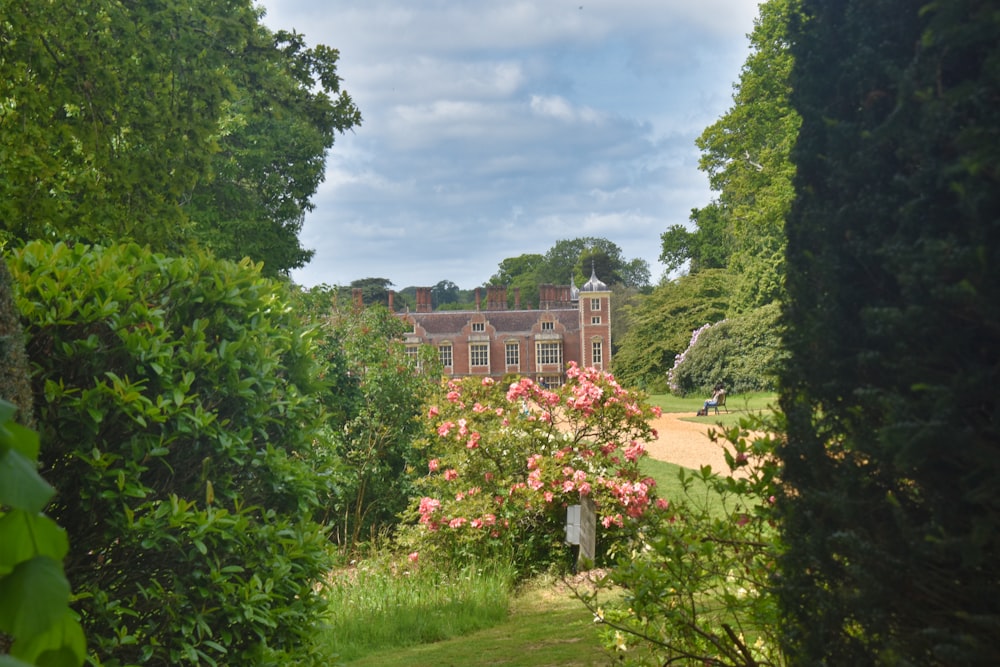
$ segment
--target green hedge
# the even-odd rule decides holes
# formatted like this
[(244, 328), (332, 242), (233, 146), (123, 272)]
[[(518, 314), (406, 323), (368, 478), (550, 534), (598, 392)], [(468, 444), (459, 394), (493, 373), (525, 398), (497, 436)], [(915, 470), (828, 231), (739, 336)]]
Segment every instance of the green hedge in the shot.
[(10, 263), (29, 340), (27, 350), (36, 371), (33, 379), (45, 477), (59, 490), (49, 512), (69, 533), (71, 548), (65, 571), (81, 596), (76, 605), (97, 659), (104, 664), (292, 664), (314, 631), (323, 604), (315, 586), (329, 567), (326, 535), (310, 517), (316, 508), (317, 476), (307, 463), (322, 416), (323, 387), (313, 356), (313, 340), (288, 304), (285, 285), (262, 278), (258, 265), (223, 262), (197, 252), (184, 259), (163, 257), (133, 244), (106, 248), (33, 242), (14, 253)]

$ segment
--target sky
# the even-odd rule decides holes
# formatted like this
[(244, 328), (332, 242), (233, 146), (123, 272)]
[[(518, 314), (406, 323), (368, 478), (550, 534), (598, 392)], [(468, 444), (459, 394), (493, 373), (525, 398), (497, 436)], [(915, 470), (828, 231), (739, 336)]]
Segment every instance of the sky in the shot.
[(323, 44), (340, 50), (338, 72), (363, 117), (362, 125), (338, 137), (327, 158), (326, 177), (313, 198), (314, 210), (306, 214), (300, 241), (316, 253), (310, 264), (291, 273), (299, 285), (346, 285), (359, 278), (387, 278), (396, 289), (450, 281), (465, 290), (486, 284), (504, 259), (530, 253), (545, 254), (557, 241), (589, 236), (609, 239), (620, 247), (625, 260), (646, 259), (654, 283), (661, 278), (660, 235), (673, 224), (689, 225), (690, 211), (712, 200), (706, 173), (699, 171), (696, 138), (731, 107), (733, 86), (749, 53), (748, 37), (757, 14), (757, 0), (263, 0), (265, 26), (301, 32), (309, 45)]

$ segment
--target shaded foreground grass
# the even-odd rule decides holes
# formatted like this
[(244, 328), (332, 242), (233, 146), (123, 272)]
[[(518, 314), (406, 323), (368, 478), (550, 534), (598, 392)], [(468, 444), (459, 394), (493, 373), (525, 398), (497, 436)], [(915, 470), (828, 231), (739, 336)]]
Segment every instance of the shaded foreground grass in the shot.
[(515, 667), (565, 666), (570, 667), (597, 667), (612, 664), (612, 656), (600, 646), (598, 629), (591, 614), (566, 588), (551, 581), (539, 581), (530, 585), (517, 596), (506, 619), (495, 626), (459, 637), (430, 644), (379, 651), (346, 663), (352, 667), (481, 667), (504, 665)]

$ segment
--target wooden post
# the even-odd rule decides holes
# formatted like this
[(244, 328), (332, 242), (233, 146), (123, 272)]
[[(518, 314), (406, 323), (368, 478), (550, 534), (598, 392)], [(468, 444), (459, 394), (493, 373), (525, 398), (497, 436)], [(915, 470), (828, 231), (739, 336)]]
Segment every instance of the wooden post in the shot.
[(581, 496), (579, 540), (579, 550), (577, 564), (578, 569), (588, 568), (592, 566), (596, 555), (596, 506), (589, 496)]

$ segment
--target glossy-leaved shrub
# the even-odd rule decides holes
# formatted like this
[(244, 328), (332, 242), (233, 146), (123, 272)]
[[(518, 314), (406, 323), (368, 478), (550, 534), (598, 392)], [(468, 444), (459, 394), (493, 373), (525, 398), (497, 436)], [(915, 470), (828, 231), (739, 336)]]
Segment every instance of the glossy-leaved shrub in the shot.
[(16, 406), (0, 399), (0, 667), (43, 665), (50, 667), (77, 667), (83, 663), (86, 653), (86, 644), (80, 623), (69, 607), (71, 589), (64, 573), (62, 562), (68, 551), (66, 532), (41, 510), (56, 491), (39, 475), (36, 466), (40, 441), (36, 432), (14, 421)]
[(185, 258), (169, 258), (132, 244), (105, 248), (32, 242), (13, 254), (10, 264), (35, 373), (33, 380), (37, 419), (44, 444), (40, 456), (44, 475), (59, 491), (49, 506), (50, 515), (68, 530), (71, 546), (65, 570), (80, 598), (76, 603), (96, 661), (104, 665), (251, 664), (294, 664), (308, 660), (299, 653), (315, 629), (323, 604), (317, 585), (329, 566), (326, 534), (314, 520), (317, 478), (307, 462), (323, 413), (324, 388), (313, 355), (313, 338), (289, 303), (286, 285), (261, 277), (259, 265), (221, 261), (196, 251)]

